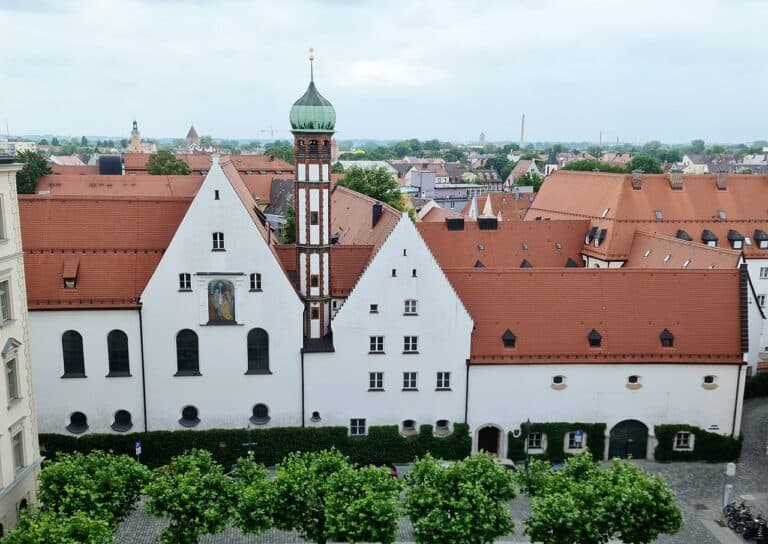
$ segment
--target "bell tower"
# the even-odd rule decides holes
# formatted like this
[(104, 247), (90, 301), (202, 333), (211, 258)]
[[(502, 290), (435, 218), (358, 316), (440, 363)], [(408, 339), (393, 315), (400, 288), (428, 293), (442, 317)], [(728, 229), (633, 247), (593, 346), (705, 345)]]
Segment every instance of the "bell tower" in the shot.
[(294, 187), (294, 205), (296, 213), (296, 231), (295, 236), (297, 251), (298, 285), (305, 302), (304, 325), (305, 345), (318, 348), (331, 346), (329, 340), (331, 313), (330, 255), (330, 192), (331, 152), (335, 123), (335, 111), (330, 102), (320, 95), (314, 84), (313, 71), (314, 53), (310, 48), (310, 82), (306, 93), (294, 103), (290, 113), (290, 120), (294, 141), (296, 176)]
[(130, 152), (137, 153), (141, 152), (141, 144), (140, 135), (137, 124), (136, 120), (133, 121), (131, 135), (131, 139), (129, 148)]

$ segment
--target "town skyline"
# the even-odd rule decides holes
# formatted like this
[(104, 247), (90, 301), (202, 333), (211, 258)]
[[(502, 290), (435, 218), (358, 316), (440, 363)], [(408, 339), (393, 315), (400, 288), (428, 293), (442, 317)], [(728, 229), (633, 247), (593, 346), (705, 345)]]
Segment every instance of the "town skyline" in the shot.
[[(768, 14), (768, 7), (756, 2), (683, 2), (611, 9), (610, 3), (594, 0), (587, 7), (523, 2), (474, 6), (429, 3), (397, 4), (395, 9), (307, 1), (255, 7), (246, 2), (231, 0), (220, 9), (193, 2), (180, 12), (177, 2), (7, 2), (0, 6), (0, 42), (9, 54), (0, 76), (6, 99), (0, 117), (13, 134), (122, 134), (135, 117), (148, 137), (181, 137), (191, 121), (203, 132), (221, 138), (289, 138), (287, 113), (309, 76), (307, 48), (316, 47), (316, 85), (339, 109), (339, 140), (413, 138), (464, 141), (485, 131), (488, 141), (517, 141), (522, 113), (526, 114), (526, 141), (596, 141), (638, 143), (654, 140), (681, 144), (699, 138), (712, 143), (745, 142), (764, 139), (765, 114), (739, 106), (768, 89), (768, 77), (752, 68), (752, 61), (768, 52), (759, 24)], [(732, 34), (723, 21), (739, 21), (740, 31)], [(628, 21), (646, 31), (627, 34)], [(739, 73), (739, 78), (723, 77), (722, 73)]]

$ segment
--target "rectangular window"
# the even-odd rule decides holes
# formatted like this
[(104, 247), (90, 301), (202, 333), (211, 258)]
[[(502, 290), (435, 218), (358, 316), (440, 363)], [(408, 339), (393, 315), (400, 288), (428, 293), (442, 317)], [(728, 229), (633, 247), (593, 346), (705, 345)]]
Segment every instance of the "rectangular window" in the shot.
[(691, 432), (678, 432), (675, 437), (675, 449), (691, 449)]
[(765, 307), (765, 303), (766, 295), (764, 294), (760, 294), (758, 295), (757, 296), (757, 301), (760, 307), (763, 308)]
[(450, 389), (450, 372), (437, 372), (437, 376), (436, 387), (439, 390), (446, 390)]
[(403, 353), (418, 353), (418, 336), (404, 336), (404, 342)]
[(760, 270), (760, 279), (768, 279), (768, 267), (761, 267)]
[(583, 449), (583, 433), (577, 432), (568, 432), (568, 449)]
[(212, 245), (213, 250), (224, 250), (224, 234), (221, 232), (215, 232), (212, 234), (213, 240), (213, 247)]
[(417, 311), (417, 301), (413, 299), (405, 300), (404, 311), (404, 315), (416, 315)]
[(310, 213), (310, 225), (318, 225), (319, 223), (319, 214), (317, 211), (313, 211), (311, 212)]
[(316, 320), (320, 318), (320, 311), (319, 307), (311, 307), (310, 312), (310, 317), (312, 320)]
[(0, 198), (0, 239), (6, 239), (5, 218), (4, 202), (1, 196)]
[(9, 402), (19, 398), (18, 383), (17, 363), (15, 359), (11, 359), (6, 363), (7, 385), (8, 400)]
[(417, 372), (403, 372), (403, 390), (416, 390), (417, 386)]
[(311, 274), (313, 275), (310, 275), (310, 287), (319, 287), (319, 275), (315, 274)]
[(542, 433), (538, 432), (531, 432), (528, 436), (527, 442), (527, 446), (529, 450), (534, 449), (542, 449)]
[(255, 291), (259, 291), (262, 289), (261, 280), (261, 273), (250, 273), (250, 290)]
[(378, 304), (371, 304), (370, 307), (370, 313), (378, 313)]
[(384, 336), (370, 336), (370, 344), (369, 353), (384, 353)]
[(366, 419), (362, 418), (354, 418), (350, 420), (350, 436), (364, 436), (366, 433)]
[(185, 291), (191, 290), (191, 274), (187, 273), (179, 273), (179, 289)]
[(11, 319), (12, 315), (11, 311), (10, 288), (9, 281), (5, 280), (5, 281), (0, 282), (0, 316), (3, 322)]
[(369, 390), (383, 390), (383, 372), (369, 372)]
[(23, 438), (23, 431), (19, 430), (16, 434), (13, 435), (12, 441), (12, 445), (14, 465), (15, 471), (17, 472), (25, 467), (24, 453)]

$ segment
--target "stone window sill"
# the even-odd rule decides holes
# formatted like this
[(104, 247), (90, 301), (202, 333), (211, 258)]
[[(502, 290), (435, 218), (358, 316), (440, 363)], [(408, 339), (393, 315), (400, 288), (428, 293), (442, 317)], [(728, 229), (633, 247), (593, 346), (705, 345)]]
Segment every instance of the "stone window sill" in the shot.
[(554, 383), (550, 385), (553, 390), (562, 390), (566, 388), (567, 387), (566, 384), (563, 383), (557, 384)]
[(449, 387), (437, 387), (435, 390), (435, 391), (440, 392), (448, 391), (452, 391), (453, 390)]
[(253, 289), (249, 289), (249, 292), (262, 292), (264, 291), (260, 288), (257, 288)]
[(250, 369), (245, 372), (245, 375), (270, 375), (273, 373), (268, 369)]
[(714, 383), (703, 383), (702, 386), (703, 389), (708, 390), (713, 390), (718, 388), (718, 384)]
[(70, 379), (87, 378), (87, 376), (83, 373), (66, 373), (61, 376), (62, 379)]
[(267, 424), (270, 420), (271, 418), (268, 416), (264, 418), (257, 418), (252, 416), (249, 419), (250, 422), (255, 425), (263, 425)]
[(418, 316), (418, 313), (412, 313), (406, 312), (402, 315), (407, 316)]
[(404, 351), (401, 353), (408, 355), (415, 354), (419, 354), (419, 351)]
[(10, 398), (7, 406), (8, 410), (12, 410), (15, 406), (20, 405), (23, 398), (21, 397), (17, 397), (12, 399), (11, 400)]
[(199, 371), (195, 370), (178, 370), (174, 375), (175, 377), (192, 376), (202, 376), (202, 375)]
[(370, 388), (369, 387), (368, 392), (383, 392), (384, 390), (384, 388)]
[(109, 378), (114, 377), (131, 377), (133, 376), (129, 373), (131, 372), (123, 371), (117, 371), (113, 372), (110, 372), (105, 376)]
[(197, 426), (200, 422), (200, 418), (196, 418), (192, 420), (179, 419), (178, 421), (181, 426), (189, 428)]
[(133, 427), (133, 423), (126, 425), (120, 425), (116, 423), (114, 423), (110, 426), (113, 431), (124, 433), (128, 431)]
[(177, 291), (182, 292), (192, 292), (192, 289), (190, 288), (181, 288)]
[(224, 252), (227, 250), (223, 248), (215, 248), (210, 251), (215, 252)]
[(369, 351), (368, 353), (370, 354), (383, 355), (386, 353), (383, 351)]
[(642, 388), (642, 384), (638, 383), (627, 383), (626, 386), (627, 389), (633, 390), (637, 390), (641, 388)]
[(403, 388), (402, 391), (405, 392), (418, 392), (418, 388)]

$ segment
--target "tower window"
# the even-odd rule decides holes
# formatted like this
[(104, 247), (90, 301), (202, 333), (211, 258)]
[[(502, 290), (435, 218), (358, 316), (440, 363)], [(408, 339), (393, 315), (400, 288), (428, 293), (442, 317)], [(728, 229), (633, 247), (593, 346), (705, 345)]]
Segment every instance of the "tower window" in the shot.
[(417, 271), (416, 269), (412, 269), (412, 277), (417, 277)]
[(392, 277), (396, 277), (397, 275), (397, 269), (392, 269), (391, 273)]
[(316, 140), (310, 140), (309, 143), (309, 154), (312, 155), (317, 155), (318, 153), (318, 141)]
[(320, 311), (319, 307), (311, 307), (310, 310), (310, 319), (315, 320), (319, 319), (320, 317)]
[(311, 211), (313, 212), (310, 212), (310, 225), (318, 225), (319, 223), (319, 212), (315, 211)]
[(311, 274), (313, 275), (310, 275), (310, 287), (319, 287), (319, 275), (315, 274)]

